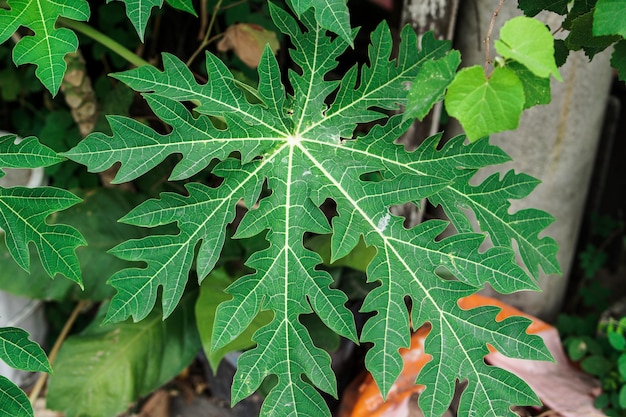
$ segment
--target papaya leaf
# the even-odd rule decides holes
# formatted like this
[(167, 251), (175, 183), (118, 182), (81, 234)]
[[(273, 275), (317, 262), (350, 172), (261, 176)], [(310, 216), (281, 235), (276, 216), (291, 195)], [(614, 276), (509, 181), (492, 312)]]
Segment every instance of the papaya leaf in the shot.
[(36, 0), (8, 0), (9, 10), (0, 9), (0, 43), (4, 42), (12, 36), (21, 25), (33, 30), (33, 35), (25, 36), (16, 44), (13, 50), (13, 60), (16, 65), (32, 63), (37, 66), (36, 75), (45, 87), (55, 96), (58, 91), (67, 66), (63, 58), (67, 53), (76, 52), (78, 45), (77, 36), (69, 29), (56, 27), (57, 19), (61, 17), (81, 21), (88, 21), (90, 14), (89, 4), (83, 0), (40, 1)]
[(17, 416), (24, 417), (33, 417), (34, 413), (32, 407), (28, 398), (24, 392), (7, 378), (0, 375), (0, 416), (5, 417), (13, 417)]
[(105, 325), (101, 324), (107, 306), (102, 307), (93, 322), (79, 334), (69, 337), (64, 343), (55, 362), (54, 373), (50, 378), (47, 395), (47, 406), (52, 409), (63, 410), (67, 417), (88, 416), (114, 416), (127, 409), (138, 397), (147, 395), (180, 373), (195, 357), (200, 347), (193, 310), (197, 294), (195, 291), (185, 295), (176, 311), (166, 321), (162, 320), (162, 312), (158, 307), (141, 323), (124, 322)]
[(514, 129), (518, 126), (525, 101), (524, 91), (522, 83), (513, 71), (504, 67), (495, 68), (491, 76), (487, 78), (481, 66), (473, 66), (460, 70), (448, 88), (445, 100), (445, 105), (449, 114), (459, 120), (466, 132), (468, 139), (472, 141), (491, 134), (506, 130)]
[[(63, 279), (50, 280), (40, 261), (34, 259), (30, 266), (30, 273), (26, 272), (10, 260), (10, 251), (4, 243), (0, 241), (0, 260), (3, 264), (0, 274), (0, 289), (19, 296), (38, 299), (62, 301), (69, 300), (81, 300), (102, 301), (114, 296), (114, 289), (106, 283), (106, 278), (120, 269), (131, 266), (131, 264), (104, 252), (125, 240), (147, 236), (146, 230), (119, 223), (116, 220), (145, 198), (113, 188), (100, 188), (81, 195), (84, 199), (82, 203), (71, 207), (55, 215), (52, 224), (67, 224), (80, 230), (87, 242), (87, 246), (79, 247), (76, 252), (80, 263), (84, 289), (80, 288), (71, 281)], [(36, 250), (30, 247), (31, 258), (36, 255)]]
[(28, 333), (22, 329), (9, 327), (0, 328), (0, 358), (11, 367), (22, 370), (36, 372), (46, 372), (50, 373), (52, 370), (44, 351), (38, 344), (28, 339)]
[[(388, 116), (407, 104), (407, 85), (418, 77), (426, 64), (447, 56), (450, 45), (428, 33), (422, 39), (420, 50), (414, 29), (404, 28), (395, 53), (390, 30), (383, 21), (371, 35), (368, 64), (351, 67), (339, 81), (329, 75), (350, 43), (341, 36), (331, 36), (314, 18), (317, 10), (304, 12), (299, 23), (291, 14), (271, 4), (270, 9), (276, 26), (291, 39), (293, 68), (287, 75), (292, 94), (286, 93), (275, 57), (267, 46), (259, 64), (259, 87), (251, 101), (228, 70), (214, 55), (206, 54), (207, 83), (199, 84), (186, 66), (174, 56), (163, 54), (163, 71), (147, 65), (114, 76), (143, 95), (153, 112), (171, 128), (165, 135), (129, 118), (111, 117), (112, 137), (95, 132), (64, 155), (98, 173), (120, 162), (115, 182), (130, 181), (144, 174), (174, 153), (181, 156), (169, 179), (182, 181), (210, 166), (219, 181), (212, 187), (188, 181), (185, 194), (163, 193), (131, 210), (121, 221), (144, 228), (176, 223), (178, 233), (166, 233), (124, 242), (110, 251), (118, 257), (143, 264), (116, 272), (109, 280), (117, 291), (106, 314), (109, 322), (149, 316), (161, 287), (163, 316), (170, 315), (180, 300), (194, 264), (198, 280), (202, 285), (213, 269), (224, 244), (226, 227), (234, 220), (236, 205), (248, 207), (233, 236), (236, 240), (263, 235), (268, 243), (250, 256), (245, 263), (253, 272), (234, 281), (226, 290), (230, 298), (218, 306), (211, 338), (211, 351), (223, 349), (245, 332), (260, 312), (274, 317), (251, 337), (257, 346), (241, 354), (232, 389), (233, 404), (250, 395), (270, 376), (277, 376), (260, 413), (264, 416), (331, 415), (318, 390), (337, 395), (329, 354), (315, 346), (302, 318), (313, 313), (333, 332), (356, 341), (355, 321), (346, 306), (347, 296), (332, 286), (332, 276), (320, 268), (322, 257), (302, 243), (310, 234), (331, 234), (330, 263), (347, 255), (362, 242), (376, 251), (367, 268), (368, 280), (379, 285), (367, 295), (362, 309), (376, 313), (366, 324), (360, 341), (374, 343), (365, 361), (385, 396), (403, 367), (398, 350), (409, 345), (410, 329), (405, 297), (413, 299), (413, 327), (429, 322), (433, 328), (426, 343), (434, 360), (418, 382), (428, 387), (421, 407), (426, 416), (441, 414), (451, 401), (455, 380), (469, 380), (471, 385), (462, 399), (461, 416), (471, 415), (475, 406), (481, 416), (512, 415), (509, 405), (539, 403), (529, 387), (516, 377), (484, 363), (489, 344), (507, 356), (549, 360), (550, 355), (539, 337), (525, 333), (529, 320), (516, 318), (497, 323), (495, 308), (460, 309), (456, 301), (489, 285), (501, 293), (536, 289), (536, 270), (556, 268), (554, 240), (536, 237), (553, 219), (539, 210), (508, 214), (509, 199), (522, 198), (535, 188), (536, 180), (512, 173), (502, 181), (489, 180), (475, 187), (468, 182), (479, 168), (508, 161), (506, 154), (484, 141), (465, 144), (462, 136), (440, 145), (441, 135), (430, 137), (413, 153), (394, 143), (412, 124), (401, 115)], [(417, 204), (423, 199), (451, 199), (446, 209), (459, 233), (440, 239), (447, 222), (432, 220), (407, 230), (402, 218), (392, 215), (389, 207), (409, 202)], [(473, 232), (466, 208), (496, 223), (482, 233)], [(513, 241), (525, 248), (523, 257), (530, 274), (515, 263)], [(331, 199), (337, 207), (335, 216), (323, 211), (322, 205)], [(495, 246), (485, 251), (479, 248), (488, 232)], [(525, 99), (519, 84), (518, 104), (520, 113)], [(501, 68), (504, 77), (518, 79), (509, 69)]]
[(347, 5), (347, 0), (288, 0), (288, 4), (300, 18), (308, 9), (313, 8), (315, 12), (315, 20), (322, 28), (333, 32), (337, 34), (346, 42), (353, 46), (353, 39), (351, 33), (350, 19), (349, 12)]
[(427, 61), (418, 75), (412, 83), (408, 96), (408, 101), (407, 106), (404, 112), (404, 118), (417, 118), (421, 120), (426, 116), (434, 104), (442, 100), (446, 89), (453, 80), (455, 76), (457, 68), (460, 64), (461, 58), (459, 51), (452, 51), (444, 57), (437, 60)]
[[(34, 243), (45, 271), (52, 278), (59, 272), (82, 286), (80, 268), (75, 251), (77, 247), (87, 244), (77, 229), (63, 224), (51, 225), (47, 224), (46, 219), (49, 215), (73, 206), (82, 200), (68, 191), (52, 187), (26, 188), (21, 186), (11, 188), (0, 188), (0, 227), (4, 232), (4, 238), (11, 255), (22, 269), (29, 271), (30, 263), (29, 243)], [(0, 168), (31, 168), (51, 165), (62, 160), (49, 148), (42, 145), (33, 137), (27, 138), (16, 144), (14, 135), (0, 136)]]
[[(152, 8), (157, 7), (161, 7), (163, 3), (163, 0), (117, 0), (125, 4), (126, 12), (127, 15), (142, 42), (144, 41), (145, 29), (151, 13)], [(112, 1), (114, 0), (107, 0), (107, 3)]]

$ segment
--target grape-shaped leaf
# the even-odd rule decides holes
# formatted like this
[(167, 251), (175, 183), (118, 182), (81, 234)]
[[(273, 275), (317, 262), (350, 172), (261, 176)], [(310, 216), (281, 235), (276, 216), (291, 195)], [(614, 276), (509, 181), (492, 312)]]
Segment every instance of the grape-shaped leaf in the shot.
[(622, 37), (626, 37), (626, 19), (624, 18), (626, 15), (626, 0), (598, 0), (593, 16), (593, 33), (595, 36), (608, 35), (621, 35)]
[[(461, 310), (455, 302), (488, 284), (500, 292), (538, 289), (531, 276), (515, 263), (512, 239), (537, 244), (536, 235), (543, 230), (548, 215), (532, 212), (521, 227), (507, 223), (518, 218), (506, 212), (508, 199), (526, 195), (536, 184), (528, 180), (510, 192), (498, 188), (487, 193), (488, 186), (507, 187), (507, 183), (490, 182), (483, 188), (470, 186), (468, 177), (484, 166), (508, 160), (508, 156), (484, 140), (466, 145), (460, 136), (439, 147), (440, 136), (429, 138), (414, 153), (393, 142), (408, 129), (412, 121), (386, 114), (407, 104), (407, 83), (416, 79), (426, 63), (447, 56), (450, 43), (435, 40), (431, 32), (423, 37), (419, 51), (417, 37), (409, 26), (402, 31), (400, 45), (394, 54), (391, 33), (384, 22), (372, 33), (368, 65), (350, 68), (339, 82), (329, 76), (349, 43), (341, 37), (329, 36), (310, 10), (302, 15), (301, 25), (289, 13), (270, 5), (276, 27), (291, 38), (294, 67), (288, 75), (293, 94), (286, 94), (275, 58), (267, 46), (259, 66), (258, 100), (250, 101), (226, 67), (210, 53), (206, 58), (208, 81), (200, 85), (180, 60), (164, 54), (164, 71), (145, 66), (115, 76), (143, 95), (157, 116), (172, 128), (162, 135), (143, 124), (121, 117), (110, 118), (113, 137), (93, 133), (65, 155), (99, 172), (120, 161), (117, 183), (137, 178), (174, 153), (182, 155), (170, 179), (186, 179), (218, 160), (211, 172), (220, 179), (214, 187), (188, 182), (185, 195), (165, 193), (138, 206), (121, 221), (148, 228), (175, 222), (180, 232), (127, 241), (112, 250), (115, 255), (144, 265), (118, 272), (109, 280), (118, 291), (108, 311), (108, 321), (145, 317), (153, 307), (160, 286), (164, 315), (170, 314), (180, 299), (194, 261), (199, 281), (207, 280), (223, 246), (226, 226), (235, 219), (236, 204), (248, 206), (233, 238), (245, 238), (264, 234), (269, 245), (251, 255), (246, 263), (254, 272), (236, 280), (226, 291), (232, 297), (217, 308), (211, 348), (218, 351), (244, 332), (260, 311), (272, 311), (273, 319), (252, 336), (257, 346), (241, 355), (232, 390), (234, 404), (254, 392), (268, 375), (277, 376), (262, 408), (262, 416), (331, 415), (317, 389), (336, 395), (329, 354), (314, 345), (302, 319), (313, 311), (333, 332), (356, 340), (356, 332), (345, 294), (331, 287), (332, 277), (318, 266), (323, 259), (302, 244), (306, 235), (331, 233), (331, 259), (344, 257), (362, 241), (377, 251), (367, 270), (370, 281), (381, 284), (367, 297), (364, 309), (377, 312), (367, 323), (361, 339), (374, 344), (366, 360), (382, 391), (386, 393), (402, 368), (398, 349), (409, 345), (410, 328), (405, 296), (413, 300), (413, 326), (431, 322), (432, 371), (418, 381), (440, 396), (422, 408), (427, 415), (434, 415), (450, 402), (455, 379), (468, 379), (472, 385), (463, 401), (464, 416), (472, 406), (487, 415), (509, 415), (511, 401), (526, 404), (538, 402), (529, 388), (517, 378), (483, 363), (488, 343), (509, 356), (543, 359), (550, 358), (539, 337), (525, 334), (526, 319), (495, 322), (496, 309)], [(389, 209), (393, 205), (439, 198), (446, 193), (458, 196), (450, 204), (451, 217), (463, 227), (469, 222), (465, 207), (493, 217), (497, 225), (490, 229), (499, 243), (488, 251), (479, 250), (485, 235), (466, 230), (444, 239), (438, 239), (447, 222), (429, 221), (409, 230)], [(336, 216), (321, 209), (329, 199), (336, 203)], [(190, 102), (196, 105), (194, 115), (187, 109)], [(436, 274), (445, 268), (447, 279)], [(219, 118), (219, 128), (211, 122)]]
[(523, 86), (520, 80), (513, 71), (503, 67), (496, 68), (488, 79), (481, 66), (473, 66), (460, 70), (448, 88), (445, 100), (446, 109), (450, 115), (458, 119), (466, 132), (469, 139), (474, 140), (501, 131), (514, 129), (518, 126), (525, 101)]
[(8, 327), (0, 328), (0, 358), (11, 367), (22, 370), (36, 372), (51, 372), (51, 368), (44, 351), (38, 344), (28, 339), (29, 335), (26, 331), (18, 328)]
[[(28, 244), (34, 243), (46, 273), (52, 277), (59, 272), (81, 285), (80, 267), (74, 250), (79, 246), (86, 244), (85, 240), (75, 228), (63, 224), (51, 225), (46, 224), (46, 217), (51, 214), (70, 207), (82, 200), (68, 191), (50, 187), (41, 187), (32, 189), (23, 187), (0, 188), (0, 226), (3, 230), (8, 249), (15, 261), (25, 270), (29, 271), (30, 259)], [(23, 168), (31, 168), (50, 165), (63, 160), (49, 148), (42, 145), (33, 137), (27, 138), (16, 144), (14, 135), (0, 136), (0, 167)]]
[(620, 80), (626, 82), (626, 40), (622, 40), (615, 45), (613, 53), (611, 59), (611, 65), (617, 70), (618, 76)]
[(495, 47), (499, 54), (506, 58), (513, 59), (527, 67), (530, 71), (539, 77), (548, 77), (552, 74), (557, 80), (562, 80), (557, 68), (554, 57), (554, 39), (549, 30), (543, 23), (536, 19), (520, 16), (507, 21), (502, 28), (500, 32), (500, 39), (495, 42)]
[(522, 83), (525, 98), (524, 109), (527, 109), (537, 105), (549, 104), (551, 100), (550, 78), (539, 77), (531, 72), (527, 67), (515, 61), (507, 61), (506, 67), (513, 71)]
[(13, 59), (16, 65), (32, 63), (37, 66), (36, 75), (50, 92), (54, 95), (57, 93), (66, 69), (64, 57), (67, 53), (76, 52), (78, 45), (78, 40), (75, 34), (69, 29), (56, 27), (58, 17), (63, 17), (80, 21), (88, 20), (90, 13), (88, 2), (81, 0), (60, 0), (56, 1), (38, 0), (8, 0), (9, 10), (0, 9), (0, 43), (4, 42), (15, 33), (21, 25), (30, 28), (34, 33), (33, 35), (25, 36), (16, 44), (13, 50)]

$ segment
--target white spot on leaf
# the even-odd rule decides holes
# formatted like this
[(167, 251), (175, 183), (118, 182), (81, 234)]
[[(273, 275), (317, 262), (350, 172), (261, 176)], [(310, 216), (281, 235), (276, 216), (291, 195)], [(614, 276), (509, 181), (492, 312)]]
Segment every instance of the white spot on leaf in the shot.
[(380, 218), (377, 225), (377, 230), (382, 232), (383, 231), (387, 228), (390, 221), (391, 217), (390, 213), (386, 213), (383, 217)]

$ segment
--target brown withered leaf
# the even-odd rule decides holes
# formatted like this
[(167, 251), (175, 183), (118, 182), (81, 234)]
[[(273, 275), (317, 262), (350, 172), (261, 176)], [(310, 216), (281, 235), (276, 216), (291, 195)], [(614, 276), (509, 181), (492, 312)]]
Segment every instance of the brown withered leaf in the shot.
[(267, 30), (261, 26), (256, 24), (239, 23), (229, 27), (225, 32), (223, 37), (217, 45), (217, 49), (222, 52), (232, 50), (245, 64), (251, 68), (256, 68), (259, 64), (264, 47), (267, 43), (275, 54), (279, 48), (279, 43), (275, 32)]

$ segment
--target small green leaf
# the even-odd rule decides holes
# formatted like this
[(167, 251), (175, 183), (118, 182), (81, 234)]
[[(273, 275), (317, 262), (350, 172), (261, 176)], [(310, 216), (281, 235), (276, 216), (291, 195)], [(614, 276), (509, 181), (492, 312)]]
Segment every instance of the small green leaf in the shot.
[(622, 377), (622, 378), (626, 379), (626, 354), (622, 353), (619, 357), (617, 363), (619, 372)]
[(456, 73), (456, 69), (460, 65), (461, 57), (459, 51), (450, 51), (445, 57), (435, 60), (425, 62), (417, 76), (411, 84), (411, 88), (408, 95), (406, 108), (404, 113), (403, 120), (411, 118), (417, 118), (421, 120), (426, 116), (434, 104), (443, 99), (445, 90), (453, 80)]
[(202, 343), (203, 348), (207, 356), (213, 372), (216, 372), (219, 364), (223, 357), (228, 353), (234, 351), (247, 349), (256, 345), (252, 338), (253, 335), (257, 330), (266, 325), (272, 320), (272, 313), (269, 311), (261, 311), (252, 321), (249, 327), (230, 343), (220, 349), (212, 350), (211, 343), (217, 308), (220, 303), (226, 301), (230, 298), (224, 291), (229, 285), (233, 283), (233, 279), (227, 275), (223, 269), (216, 269), (203, 281), (200, 290), (200, 295), (197, 300), (195, 308), (198, 330)]
[(546, 78), (552, 75), (558, 80), (562, 81), (555, 62), (554, 53), (554, 39), (549, 30), (541, 21), (532, 18), (520, 16), (507, 21), (502, 28), (500, 32), (500, 39), (495, 42), (495, 47), (499, 54), (506, 58), (513, 59), (525, 66), (535, 75)]
[(626, 409), (626, 385), (622, 385), (619, 391), (619, 399), (618, 403), (620, 408), (625, 409)]
[(28, 0), (8, 0), (9, 10), (0, 8), (0, 43), (4, 42), (15, 33), (21, 25), (30, 28), (34, 33), (33, 35), (25, 36), (15, 45), (13, 52), (13, 60), (16, 66), (32, 62), (37, 66), (36, 75), (53, 95), (57, 93), (66, 69), (64, 57), (67, 53), (76, 52), (78, 45), (78, 40), (75, 34), (69, 29), (57, 27), (57, 19), (61, 17), (81, 21), (85, 21), (89, 19), (90, 12), (88, 3), (83, 0), (66, 0), (50, 1)]
[(619, 351), (623, 351), (626, 347), (626, 340), (623, 335), (614, 331), (609, 331), (607, 336), (610, 344), (615, 350)]
[(621, 35), (622, 37), (626, 37), (626, 0), (598, 0), (596, 6), (593, 16), (593, 33), (595, 36), (610, 35)]
[(0, 358), (11, 367), (22, 370), (34, 372), (46, 372), (50, 373), (52, 370), (45, 353), (39, 345), (29, 339), (29, 334), (22, 329), (10, 327), (0, 328)]
[(29, 400), (25, 393), (13, 383), (4, 376), (0, 376), (0, 417), (33, 417), (33, 411)]
[(194, 292), (183, 297), (179, 306), (169, 319), (163, 321), (161, 308), (155, 308), (152, 314), (140, 323), (127, 322), (101, 325), (107, 306), (101, 307), (96, 318), (83, 332), (67, 339), (59, 352), (48, 387), (47, 404), (49, 408), (64, 411), (67, 417), (88, 416), (113, 416), (127, 409), (129, 405), (140, 397), (146, 395), (174, 377), (192, 361), (200, 347), (193, 309), (196, 299)]
[(549, 104), (551, 100), (550, 78), (539, 77), (534, 74), (525, 66), (515, 61), (508, 61), (505, 66), (512, 70), (518, 77), (522, 83), (525, 98), (524, 109), (527, 109), (539, 105)]
[(471, 141), (501, 131), (515, 129), (518, 125), (525, 101), (523, 86), (520, 80), (513, 71), (502, 67), (496, 68), (490, 77), (486, 78), (482, 67), (474, 66), (460, 70), (449, 87), (445, 100), (446, 109), (450, 115), (457, 118), (461, 123)]
[(605, 408), (609, 405), (610, 401), (609, 394), (605, 392), (602, 392), (594, 401), (594, 406), (599, 409), (603, 409)]
[(531, 0), (518, 0), (518, 7), (523, 10), (524, 14), (531, 17), (536, 15), (543, 10), (547, 10), (552, 11), (561, 15), (567, 14), (568, 10), (568, 5), (571, 0), (547, 0), (543, 1)]
[(586, 358), (580, 364), (582, 369), (586, 372), (592, 375), (600, 377), (604, 376), (608, 372), (609, 372), (613, 365), (608, 359), (603, 356), (598, 355), (594, 355)]
[(618, 76), (620, 80), (626, 82), (626, 40), (622, 40), (615, 44), (613, 53), (611, 59), (611, 64), (617, 71)]
[(582, 359), (588, 352), (588, 348), (584, 338), (573, 338), (568, 341), (567, 345), (567, 349), (568, 355), (572, 361), (578, 361)]

